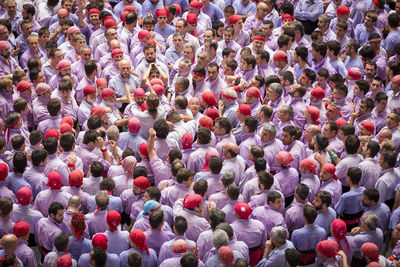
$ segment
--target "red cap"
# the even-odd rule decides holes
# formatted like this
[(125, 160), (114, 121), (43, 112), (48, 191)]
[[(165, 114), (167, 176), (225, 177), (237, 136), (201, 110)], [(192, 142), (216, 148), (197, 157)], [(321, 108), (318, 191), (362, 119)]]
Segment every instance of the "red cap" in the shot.
[(197, 194), (187, 194), (184, 199), (183, 204), (184, 207), (186, 208), (190, 208), (192, 209), (196, 207), (202, 202), (202, 198), (201, 195)]
[(120, 16), (120, 21), (125, 22), (125, 19), (126, 15), (130, 12), (126, 11), (123, 11)]
[(138, 176), (140, 177), (135, 178), (133, 184), (138, 187), (144, 190), (152, 185), (150, 183), (149, 181), (146, 177), (142, 176)]
[(157, 46), (156, 41), (154, 40), (148, 40), (147, 39), (146, 44), (152, 44), (154, 47), (155, 49)]
[(93, 247), (98, 247), (106, 251), (108, 247), (108, 240), (106, 236), (104, 234), (100, 233), (98, 234), (97, 234), (93, 237), (92, 242)]
[(103, 106), (98, 106), (94, 107), (91, 109), (90, 116), (97, 115), (101, 117), (102, 116), (105, 114), (105, 107)]
[(99, 16), (100, 12), (98, 9), (94, 8), (93, 8), (91, 9), (90, 9), (88, 13), (89, 15), (94, 14), (98, 14)]
[(105, 20), (104, 25), (106, 29), (110, 28), (111, 27), (117, 27), (117, 25), (116, 21), (112, 19), (107, 19), (109, 20)]
[(240, 104), (238, 110), (239, 108), (239, 110), (243, 115), (247, 116), (251, 116), (251, 107), (249, 105), (245, 104)]
[(318, 108), (313, 106), (307, 106), (306, 111), (307, 109), (307, 111), (314, 120), (317, 126), (318, 125), (320, 124), (318, 120), (320, 116), (320, 112)]
[(18, 237), (23, 237), (30, 233), (30, 226), (27, 222), (23, 221), (19, 221), (15, 223), (13, 231), (14, 235)]
[(73, 170), (69, 175), (69, 182), (71, 187), (76, 186), (82, 186), (83, 182), (83, 175), (82, 171), (78, 170)]
[(397, 75), (392, 78), (392, 82), (400, 85), (400, 75)]
[(335, 121), (338, 126), (339, 130), (341, 127), (342, 126), (344, 125), (347, 124), (347, 121), (340, 119), (339, 119)]
[(163, 95), (164, 91), (164, 87), (158, 84), (154, 84), (156, 85), (152, 86), (154, 91), (158, 96)]
[(141, 40), (144, 38), (145, 38), (151, 35), (149, 31), (145, 30), (140, 30), (142, 31), (139, 31), (138, 35), (138, 39)]
[(288, 58), (286, 53), (282, 51), (278, 51), (276, 52), (275, 52), (273, 56), (273, 60), (280, 61), (288, 61)]
[(307, 158), (303, 160), (302, 160), (300, 164), (300, 166), (307, 170), (311, 171), (312, 173), (316, 174), (316, 172), (317, 164), (315, 160), (311, 158)]
[(134, 12), (136, 12), (136, 8), (134, 6), (128, 5), (126, 6), (125, 6), (123, 11)]
[(116, 49), (113, 49), (111, 55), (113, 59), (116, 55), (123, 55), (123, 51), (119, 48), (114, 48)]
[(136, 88), (134, 91), (134, 97), (141, 97), (145, 96), (145, 91), (141, 88)]
[(233, 15), (229, 18), (229, 24), (232, 25), (238, 22), (238, 21), (242, 21), (242, 19), (239, 15), (235, 14)]
[(168, 9), (166, 8), (162, 8), (164, 9), (157, 9), (155, 12), (156, 17), (158, 18), (160, 16), (166, 16), (167, 18), (169, 17), (169, 13), (170, 13)]
[(106, 220), (110, 231), (113, 232), (117, 230), (118, 225), (120, 225), (121, 221), (121, 215), (116, 210), (112, 210), (107, 213)]
[(209, 116), (204, 116), (202, 117), (201, 117), (199, 121), (199, 125), (202, 127), (208, 128), (211, 132), (212, 131), (213, 123), (213, 122), (212, 118), (208, 117)]
[(336, 256), (339, 249), (338, 243), (336, 241), (330, 240), (323, 240), (325, 241), (321, 241), (317, 246), (317, 249), (320, 253), (329, 258), (330, 257)]
[(291, 19), (289, 20), (293, 21), (295, 20), (294, 16), (293, 16), (289, 14), (286, 14), (282, 15), (282, 21), (286, 20), (287, 19)]
[(91, 85), (86, 85), (88, 86), (84, 87), (84, 97), (85, 97), (91, 94), (96, 93), (96, 89), (95, 87)]
[(218, 255), (219, 259), (225, 263), (225, 266), (234, 266), (234, 262), (235, 256), (233, 251), (230, 247), (226, 246), (221, 246), (218, 251)]
[(330, 163), (325, 163), (327, 164), (323, 165), (321, 169), (330, 174), (334, 176), (333, 177), (336, 181), (338, 178), (335, 174), (336, 169), (334, 165)]
[(196, 15), (192, 13), (188, 13), (186, 20), (188, 24), (193, 25), (197, 23), (197, 17)]
[(252, 209), (251, 208), (247, 203), (241, 202), (237, 202), (234, 208), (235, 212), (237, 213), (240, 218), (245, 219), (247, 220), (252, 213)]
[(49, 186), (51, 190), (57, 190), (61, 189), (62, 183), (62, 179), (60, 174), (56, 171), (51, 171), (48, 177), (47, 187), (48, 186)]
[(175, 6), (176, 10), (176, 16), (178, 16), (181, 12), (181, 8), (179, 4), (178, 3), (174, 3), (176, 4), (172, 4)]
[(217, 99), (214, 93), (210, 91), (204, 91), (201, 96), (203, 100), (209, 107), (217, 105), (218, 103)]
[(23, 92), (31, 88), (32, 88), (31, 82), (30, 84), (29, 82), (25, 80), (21, 80), (18, 84), (17, 87), (17, 91), (22, 92)]
[(253, 35), (253, 40), (258, 40), (264, 42), (266, 41), (266, 38), (262, 36), (256, 35), (254, 37)]
[(113, 18), (112, 17), (111, 15), (106, 15), (106, 16), (100, 19), (101, 22), (102, 20), (104, 24), (104, 20), (105, 21)]
[(208, 116), (209, 117), (213, 120), (214, 123), (215, 119), (220, 117), (220, 115), (217, 109), (213, 108), (212, 109), (208, 109), (205, 113), (204, 115)]
[(32, 198), (32, 192), (30, 188), (26, 186), (23, 186), (18, 190), (17, 195), (18, 204), (21, 204), (23, 206), (27, 205), (31, 200)]
[(329, 104), (328, 104), (326, 108), (327, 109), (332, 111), (336, 113), (337, 115), (342, 116), (341, 112), (340, 111), (340, 110), (333, 106)]
[(1, 181), (5, 180), (8, 175), (8, 165), (4, 163), (0, 163), (0, 181)]
[(246, 91), (246, 95), (254, 97), (260, 100), (261, 104), (262, 103), (261, 94), (259, 88), (255, 87), (251, 87)]
[(57, 267), (71, 267), (72, 265), (72, 259), (70, 255), (68, 254), (66, 254), (62, 256), (58, 259), (57, 263)]
[(146, 158), (150, 157), (149, 156), (149, 155), (147, 147), (147, 143), (142, 143), (139, 147), (139, 151), (142, 155), (143, 156)]
[[(339, 219), (334, 219), (336, 220), (333, 220), (331, 225), (332, 229), (332, 233), (335, 238), (340, 241), (344, 239), (346, 243), (349, 250), (350, 248), (346, 237), (347, 231), (347, 226), (345, 222), (343, 220)], [(339, 247), (340, 251), (342, 248), (340, 242), (338, 242)]]
[(148, 246), (146, 243), (146, 239), (145, 235), (142, 230), (138, 229), (136, 229), (132, 231), (129, 236), (130, 236), (131, 241), (135, 244), (136, 247), (141, 249), (142, 252), (146, 251), (149, 256), (149, 251)]
[(319, 87), (315, 87), (311, 92), (310, 94), (314, 97), (318, 99), (321, 99), (325, 97), (325, 90), (323, 88)]
[(192, 145), (194, 141), (193, 136), (189, 133), (185, 133), (182, 137), (182, 148), (185, 149), (192, 148)]
[(64, 59), (62, 59), (56, 66), (56, 70), (59, 71), (64, 68), (67, 67), (71, 66), (71, 64), (68, 60)]
[(361, 126), (365, 128), (367, 131), (373, 133), (375, 129), (374, 123), (371, 121), (363, 121), (362, 123), (361, 121)]
[(290, 153), (286, 151), (281, 151), (276, 154), (276, 159), (282, 166), (289, 167), (291, 162), (293, 161), (293, 157), (292, 157), (291, 153)]
[(62, 118), (60, 124), (60, 125), (66, 123), (70, 125), (72, 127), (74, 123), (73, 120), (74, 119), (70, 116), (66, 116)]
[(348, 71), (348, 77), (349, 75), (352, 79), (357, 80), (361, 79), (362, 75), (362, 73), (360, 69), (358, 68), (349, 68)]
[(203, 7), (203, 3), (202, 3), (197, 0), (194, 0), (190, 2), (189, 7), (197, 9), (202, 9)]
[(188, 244), (186, 240), (182, 239), (175, 240), (172, 247), (173, 253), (183, 253), (187, 252), (188, 248)]
[(345, 6), (339, 6), (337, 9), (337, 15), (340, 15), (349, 14), (350, 12), (349, 8)]
[(215, 156), (219, 158), (220, 158), (220, 156), (218, 152), (214, 150), (211, 150), (207, 152), (205, 156), (205, 163), (203, 167), (202, 172), (206, 172), (210, 171), (209, 164), (209, 163), (211, 159), (211, 157)]
[(105, 90), (104, 88), (101, 94), (101, 97), (102, 99), (115, 95), (115, 91), (113, 89), (109, 88), (105, 88)]
[(377, 245), (368, 241), (361, 246), (361, 250), (362, 254), (370, 259), (375, 262), (378, 262), (379, 260), (379, 249)]
[(129, 132), (136, 133), (140, 130), (141, 126), (141, 124), (140, 120), (136, 117), (131, 117), (128, 122), (127, 129), (128, 127)]
[(49, 129), (45, 134), (44, 140), (45, 138), (45, 140), (51, 137), (53, 137), (57, 139), (58, 141), (59, 137), (59, 131), (55, 129)]
[(157, 84), (163, 87), (164, 87), (164, 84), (162, 80), (157, 78), (155, 78), (150, 81), (151, 86), (153, 86)]
[(73, 129), (70, 124), (66, 123), (62, 123), (60, 126), (60, 133), (63, 134), (67, 132), (72, 133), (74, 133)]

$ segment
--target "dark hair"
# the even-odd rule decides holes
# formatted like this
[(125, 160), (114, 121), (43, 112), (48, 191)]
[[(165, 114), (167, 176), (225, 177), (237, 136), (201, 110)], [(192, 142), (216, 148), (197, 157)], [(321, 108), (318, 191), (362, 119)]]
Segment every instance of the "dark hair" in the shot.
[(289, 267), (297, 267), (298, 265), (301, 261), (301, 255), (299, 251), (296, 250), (298, 249), (293, 248), (289, 248), (285, 250), (285, 257), (286, 261), (289, 265)]
[(54, 137), (50, 137), (45, 140), (43, 145), (45, 150), (47, 151), (49, 155), (55, 154), (57, 152), (58, 142), (56, 138)]
[(315, 196), (319, 198), (320, 198), (322, 204), (326, 204), (327, 208), (328, 207), (331, 205), (332, 201), (332, 197), (330, 193), (326, 191), (321, 190), (321, 191), (318, 192)]
[(378, 190), (374, 188), (367, 188), (369, 189), (365, 189), (363, 193), (366, 198), (367, 196), (368, 200), (373, 201), (376, 203), (378, 203), (379, 202), (380, 194)]
[(319, 41), (312, 43), (312, 48), (316, 51), (323, 57), (325, 57), (327, 52), (327, 46), (324, 42), (320, 41)]
[(373, 140), (370, 140), (367, 145), (367, 149), (371, 150), (370, 151), (369, 156), (371, 158), (375, 158), (375, 157), (378, 153), (380, 150), (380, 146), (378, 142)]
[(115, 183), (113, 179), (107, 177), (105, 178), (100, 182), (99, 186), (100, 190), (106, 190), (110, 192), (114, 192), (113, 191), (115, 188)]
[(25, 170), (27, 166), (27, 159), (25, 153), (21, 152), (16, 152), (13, 157), (13, 162), (14, 172), (23, 173)]
[(228, 236), (229, 239), (232, 239), (234, 235), (233, 229), (231, 225), (225, 222), (218, 224), (217, 227), (214, 229), (220, 229), (226, 232)]
[(2, 216), (10, 214), (13, 209), (13, 204), (12, 200), (8, 197), (4, 197), (0, 199), (0, 211)]
[(61, 252), (66, 250), (70, 241), (69, 240), (69, 235), (66, 233), (61, 233), (55, 238), (54, 243), (54, 245), (57, 250)]
[(166, 139), (169, 132), (169, 127), (167, 123), (164, 119), (159, 119), (154, 122), (154, 124), (153, 128), (156, 132), (156, 136), (157, 138)]
[(300, 183), (299, 183), (296, 188), (295, 192), (299, 197), (302, 200), (306, 200), (309, 194), (309, 188), (306, 184)]
[(394, 152), (390, 151), (386, 151), (381, 154), (381, 157), (383, 157), (383, 162), (387, 163), (389, 168), (391, 168), (395, 167), (396, 163), (396, 154)]
[(69, 132), (62, 134), (60, 137), (60, 145), (66, 153), (72, 150), (75, 143), (75, 139), (73, 135), (70, 133)]
[[(99, 247), (95, 247), (94, 246), (93, 251), (94, 252), (91, 257), (95, 262), (95, 266), (97, 267), (101, 267), (105, 266), (107, 259), (107, 254), (104, 250)], [(129, 258), (128, 259), (129, 261)]]
[(29, 138), (29, 140), (32, 146), (33, 145), (37, 145), (42, 139), (42, 132), (38, 130), (34, 130), (30, 133)]
[(252, 145), (250, 149), (250, 154), (255, 158), (253, 159), (261, 158), (259, 157), (263, 158), (265, 153), (263, 149), (263, 148), (259, 147), (261, 146), (256, 145)]
[(354, 135), (349, 135), (351, 136), (348, 136), (345, 142), (345, 148), (347, 153), (350, 154), (356, 154), (358, 150), (360, 145), (360, 141), (358, 137)]
[(181, 216), (176, 216), (174, 222), (175, 231), (180, 235), (182, 235), (186, 232), (187, 228), (187, 221), (185, 217)]
[(350, 167), (347, 171), (347, 175), (349, 178), (352, 184), (354, 184), (358, 185), (360, 181), (362, 176), (362, 172), (360, 168), (356, 167)]
[(235, 184), (233, 183), (227, 186), (226, 191), (231, 200), (237, 200), (240, 194), (240, 192), (238, 186)]
[(61, 104), (60, 100), (56, 98), (51, 98), (53, 99), (50, 99), (47, 105), (47, 109), (51, 117), (52, 116), (57, 116), (61, 108)]
[(265, 188), (267, 190), (268, 190), (272, 187), (274, 180), (274, 179), (273, 175), (263, 170), (259, 172), (258, 173), (258, 179), (261, 185), (262, 184)]
[(82, 142), (83, 144), (87, 145), (91, 142), (95, 143), (97, 139), (98, 135), (97, 131), (93, 130), (89, 130), (85, 132), (84, 135)]
[(40, 163), (44, 161), (45, 161), (46, 157), (47, 159), (48, 154), (46, 150), (42, 149), (37, 149), (33, 151), (32, 152), (31, 157), (32, 165), (36, 167), (39, 167)]
[(155, 186), (151, 186), (151, 187), (146, 188), (146, 190), (145, 190), (148, 194), (151, 200), (152, 199), (153, 199), (157, 201), (158, 203), (159, 201), (161, 196), (161, 192), (159, 188)]
[(272, 191), (268, 193), (267, 202), (269, 205), (269, 202), (275, 203), (276, 200), (283, 197), (281, 195), (279, 192), (275, 191)]
[(218, 208), (213, 208), (215, 209), (211, 210), (210, 215), (209, 213), (211, 229), (215, 230), (218, 225), (225, 222), (226, 215), (222, 210)]
[(336, 122), (334, 121), (330, 121), (326, 122), (327, 126), (328, 124), (330, 128), (330, 131), (335, 131), (335, 135), (336, 135), (339, 129), (339, 128)]
[(201, 179), (197, 181), (196, 181), (193, 186), (193, 190), (195, 194), (198, 194), (204, 197), (208, 189), (208, 184), (206, 180), (202, 179)]
[(128, 265), (130, 267), (134, 267), (141, 266), (142, 264), (142, 258), (140, 253), (134, 250), (130, 252), (127, 259)]
[(13, 149), (18, 151), (19, 150), (20, 150), (25, 143), (25, 137), (24, 137), (21, 135), (15, 135), (11, 140), (12, 147)]
[(163, 211), (159, 210), (159, 211), (154, 212), (150, 215), (149, 220), (150, 225), (152, 229), (157, 229), (164, 221), (164, 215)]
[(101, 117), (97, 115), (92, 115), (94, 116), (90, 116), (87, 121), (87, 125), (89, 130), (96, 130), (96, 129), (101, 127), (103, 122), (102, 121)]
[(361, 103), (365, 104), (367, 109), (367, 110), (371, 110), (371, 112), (374, 108), (374, 101), (370, 98), (365, 98), (361, 100)]
[(232, 125), (230, 121), (227, 118), (223, 117), (219, 117), (215, 119), (214, 124), (215, 126), (215, 123), (218, 123), (220, 127), (224, 129), (225, 131), (225, 133), (230, 133), (232, 129)]
[(97, 161), (93, 161), (90, 165), (90, 171), (92, 175), (92, 176), (96, 178), (102, 176), (102, 175), (104, 171), (104, 167), (102, 163)]
[(197, 267), (198, 265), (199, 260), (196, 255), (192, 252), (186, 252), (182, 257), (180, 260), (180, 263), (182, 267)]
[(59, 210), (63, 210), (64, 212), (64, 207), (61, 203), (57, 202), (52, 202), (49, 207), (48, 209), (48, 213), (49, 215), (54, 214), (52, 215), (56, 216)]
[(92, 59), (93, 60), (89, 60), (85, 63), (84, 67), (86, 76), (88, 76), (92, 74), (93, 74), (94, 71), (97, 70), (97, 63), (96, 61)]
[(302, 46), (297, 46), (295, 49), (295, 51), (298, 57), (299, 56), (303, 61), (307, 61), (308, 53), (308, 49), (306, 47)]
[(209, 144), (211, 140), (211, 132), (208, 128), (204, 127), (200, 127), (200, 128), (197, 133), (197, 138), (198, 144)]
[(222, 160), (218, 157), (216, 156), (212, 156), (210, 159), (209, 163), (209, 167), (211, 171), (212, 174), (219, 174), (222, 168)]
[(256, 118), (249, 116), (245, 116), (244, 118), (244, 122), (245, 126), (247, 126), (249, 130), (250, 133), (255, 132), (257, 130), (258, 122)]
[(348, 136), (356, 134), (355, 133), (355, 129), (353, 125), (349, 124), (345, 124), (341, 126), (340, 129), (344, 136)]
[(339, 42), (335, 40), (333, 40), (328, 42), (327, 43), (327, 48), (332, 51), (333, 51), (334, 55), (337, 56), (338, 56), (339, 53), (341, 49), (341, 46)]
[(317, 210), (314, 206), (310, 205), (305, 205), (303, 208), (303, 214), (307, 222), (307, 223), (311, 224), (314, 223), (316, 219), (318, 214), (317, 215)]
[(260, 157), (258, 159), (257, 157), (254, 163), (254, 167), (256, 172), (257, 173), (261, 171), (265, 171), (266, 167), (266, 160), (264, 158)]

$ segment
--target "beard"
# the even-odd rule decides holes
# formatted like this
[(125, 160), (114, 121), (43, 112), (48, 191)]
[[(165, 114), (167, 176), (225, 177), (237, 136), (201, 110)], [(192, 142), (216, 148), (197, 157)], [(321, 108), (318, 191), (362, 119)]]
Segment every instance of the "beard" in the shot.
[(318, 211), (322, 209), (322, 205), (318, 206), (315, 206), (314, 204), (314, 206), (317, 210)]
[(312, 150), (313, 152), (315, 147), (313, 143), (309, 143), (308, 146), (308, 148)]

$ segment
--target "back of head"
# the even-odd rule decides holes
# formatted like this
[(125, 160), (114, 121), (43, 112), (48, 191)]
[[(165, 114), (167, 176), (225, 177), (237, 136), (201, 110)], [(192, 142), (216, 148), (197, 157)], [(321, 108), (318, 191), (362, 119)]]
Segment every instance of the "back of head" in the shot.
[(96, 206), (101, 210), (106, 210), (108, 206), (109, 202), (109, 198), (107, 193), (103, 191), (101, 191), (97, 193), (95, 198)]
[(198, 265), (199, 260), (196, 255), (192, 252), (186, 252), (182, 257), (180, 260), (180, 263), (182, 267), (197, 267)]
[(98, 247), (94, 247), (93, 250), (93, 254), (91, 255), (91, 259), (95, 262), (95, 266), (98, 267), (103, 267), (106, 265), (107, 259), (107, 253), (102, 249)]
[(211, 228), (214, 229), (221, 223), (224, 223), (225, 221), (226, 215), (222, 210), (218, 208), (214, 208), (210, 213), (210, 220)]
[(69, 240), (69, 235), (66, 233), (61, 233), (56, 237), (54, 241), (54, 245), (57, 250), (58, 251), (63, 252), (68, 248)]
[(142, 258), (140, 253), (136, 251), (131, 251), (128, 256), (127, 263), (128, 263), (128, 267), (133, 267), (142, 266)]

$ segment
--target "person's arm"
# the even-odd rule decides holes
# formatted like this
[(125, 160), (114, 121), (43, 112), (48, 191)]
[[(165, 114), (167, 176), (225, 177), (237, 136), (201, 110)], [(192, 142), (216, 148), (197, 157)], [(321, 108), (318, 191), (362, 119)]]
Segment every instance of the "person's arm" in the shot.
[(396, 193), (394, 207), (393, 205), (392, 212), (393, 212), (399, 207), (400, 203), (400, 188), (399, 188)]
[(145, 72), (142, 77), (141, 83), (141, 87), (145, 87), (146, 85), (146, 80), (147, 82), (149, 75), (150, 77), (150, 71), (152, 67), (153, 63), (149, 65), (149, 66)]
[[(155, 41), (157, 46), (160, 50), (161, 51), (163, 51), (163, 45), (158, 42), (155, 38), (155, 32), (151, 32), (151, 36), (150, 39)], [(152, 15), (150, 12), (151, 16), (152, 16)]]
[(125, 91), (128, 102), (128, 103), (132, 103), (133, 101), (131, 93), (131, 85), (129, 84), (125, 83)]
[(115, 161), (117, 165), (120, 165), (120, 161), (118, 153), (117, 146), (116, 142), (112, 140), (109, 141), (110, 146), (112, 149), (112, 153)]
[(346, 253), (342, 250), (339, 250), (338, 252), (338, 256), (339, 254), (342, 258), (343, 259), (342, 264), (343, 267), (347, 267), (349, 266), (348, 264), (347, 257)]
[(114, 123), (114, 125), (118, 127), (125, 126), (127, 125), (130, 118), (129, 116), (129, 118), (125, 118), (116, 120)]
[(84, 1), (80, 0), (78, 0), (78, 23), (80, 28), (84, 28), (86, 25), (85, 21), (84, 20), (83, 13), (84, 3), (85, 5)]
[(147, 144), (147, 148), (150, 160), (158, 158), (157, 154), (154, 148), (154, 141), (156, 137), (156, 133), (154, 129), (152, 128), (150, 128), (149, 131), (149, 138)]
[(268, 256), (270, 252), (273, 248), (273, 244), (272, 244), (271, 240), (268, 240), (265, 244), (265, 249), (263, 253), (263, 259), (266, 259)]
[(55, 37), (57, 37), (60, 32), (61, 34), (62, 28), (62, 27), (63, 26), (59, 25), (54, 33), (50, 35), (49, 40), (53, 40), (57, 38)]
[(154, 64), (155, 67), (159, 72), (161, 76), (161, 80), (163, 81), (164, 85), (168, 85), (168, 75), (160, 68), (158, 66)]
[(102, 137), (98, 137), (96, 141), (97, 145), (97, 147), (99, 147), (102, 153), (104, 159), (110, 163), (111, 165), (112, 163), (110, 156), (107, 151), (107, 149), (104, 144), (104, 139)]

